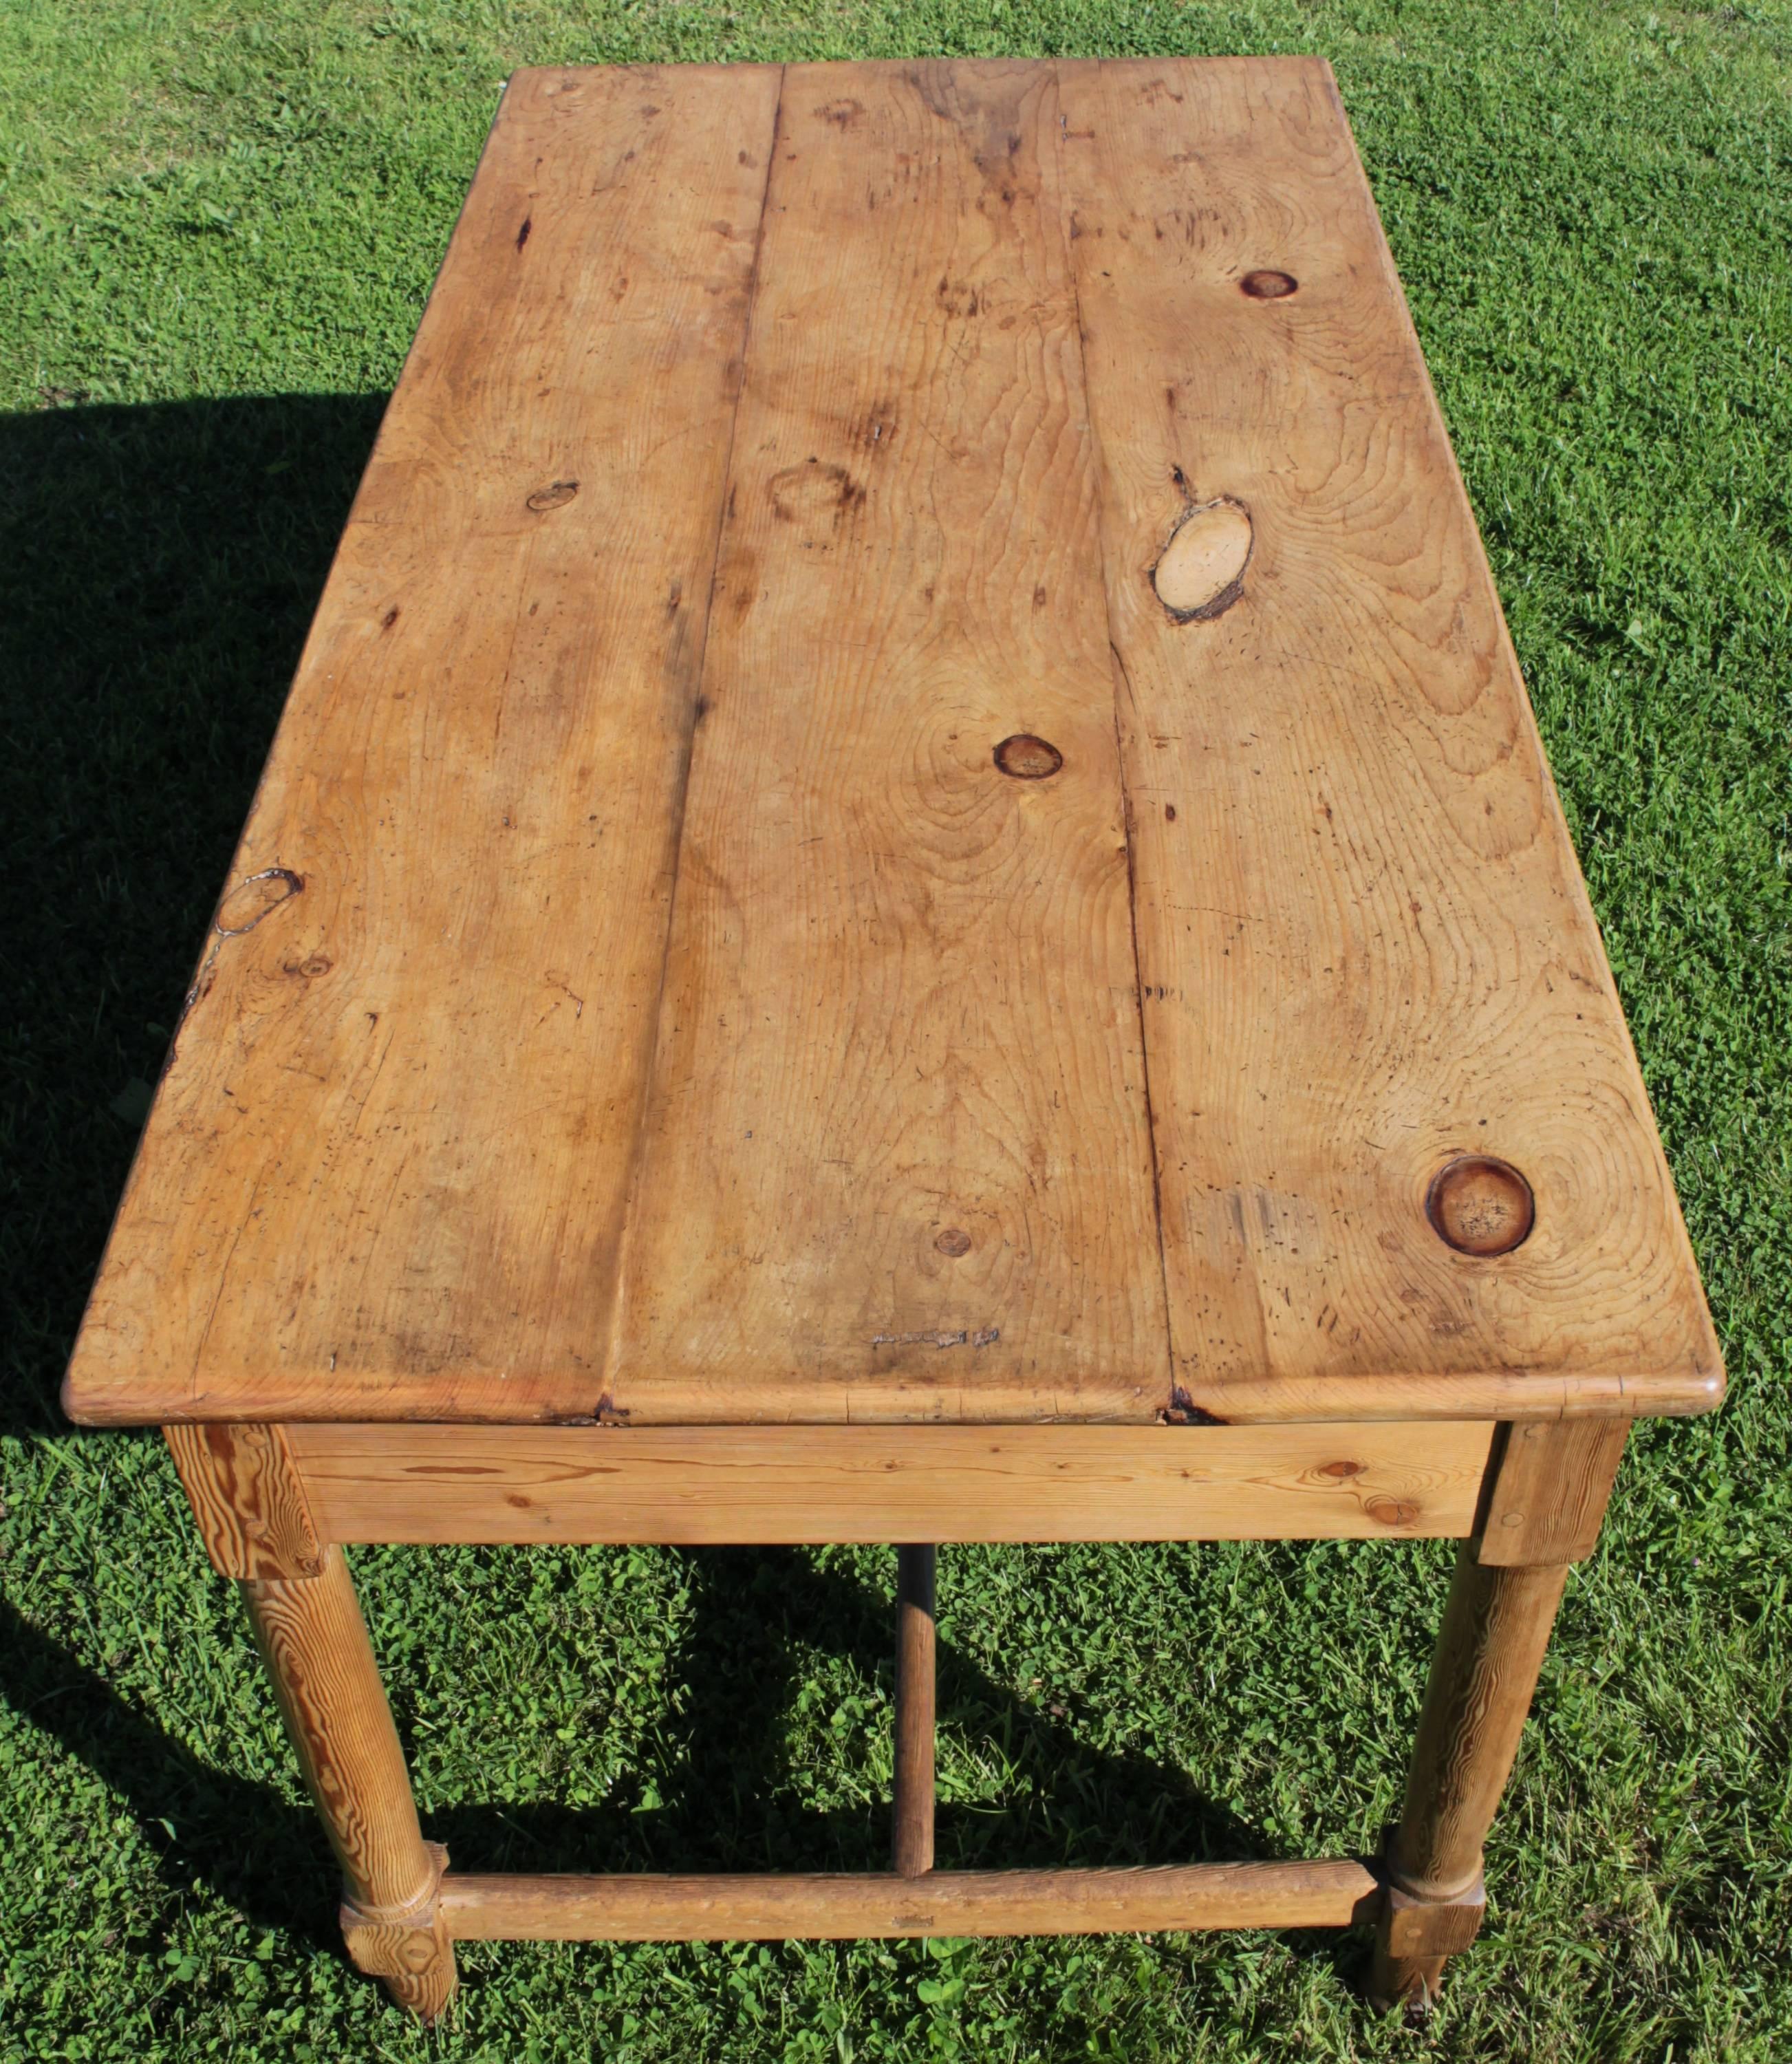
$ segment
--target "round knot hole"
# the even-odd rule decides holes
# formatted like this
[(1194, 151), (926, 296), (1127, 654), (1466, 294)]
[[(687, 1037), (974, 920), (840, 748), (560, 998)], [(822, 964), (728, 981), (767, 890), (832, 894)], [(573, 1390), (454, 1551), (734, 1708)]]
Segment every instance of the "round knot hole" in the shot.
[(994, 748), (994, 764), (1001, 772), (1014, 780), (1041, 780), (1055, 775), (1063, 766), (1063, 756), (1057, 748), (1046, 740), (1030, 734), (1016, 734), (1005, 739)]
[(1297, 291), (1299, 282), (1292, 274), (1279, 269), (1262, 268), (1253, 270), (1243, 276), (1239, 283), (1241, 291), (1250, 298), (1267, 300), (1288, 297)]
[(1492, 1156), (1464, 1155), (1449, 1161), (1433, 1178), (1426, 1195), (1426, 1215), (1434, 1230), (1455, 1251), (1476, 1256), (1500, 1256), (1516, 1249), (1529, 1236), (1535, 1221), (1535, 1199), (1530, 1185), (1520, 1172), (1508, 1163)]

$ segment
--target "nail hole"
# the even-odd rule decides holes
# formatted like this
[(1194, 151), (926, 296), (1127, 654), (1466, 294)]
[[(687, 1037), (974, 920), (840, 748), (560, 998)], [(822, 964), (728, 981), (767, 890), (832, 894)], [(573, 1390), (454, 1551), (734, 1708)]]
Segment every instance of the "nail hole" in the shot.
[(1287, 297), (1296, 292), (1299, 283), (1293, 275), (1277, 269), (1256, 269), (1245, 275), (1239, 282), (1241, 291), (1249, 297), (1259, 300), (1272, 300)]
[(953, 1258), (960, 1257), (970, 1250), (972, 1241), (967, 1232), (959, 1228), (947, 1228), (938, 1235), (934, 1244), (940, 1252)]
[(1426, 1215), (1438, 1236), (1456, 1251), (1477, 1256), (1501, 1256), (1519, 1247), (1532, 1232), (1535, 1217), (1535, 1197), (1525, 1177), (1511, 1164), (1492, 1156), (1464, 1155), (1449, 1161), (1434, 1177), (1426, 1194)]
[(1005, 738), (994, 748), (993, 759), (999, 770), (1012, 778), (1029, 780), (1042, 780), (1056, 774), (1063, 765), (1063, 755), (1049, 742), (1031, 734), (1016, 734)]

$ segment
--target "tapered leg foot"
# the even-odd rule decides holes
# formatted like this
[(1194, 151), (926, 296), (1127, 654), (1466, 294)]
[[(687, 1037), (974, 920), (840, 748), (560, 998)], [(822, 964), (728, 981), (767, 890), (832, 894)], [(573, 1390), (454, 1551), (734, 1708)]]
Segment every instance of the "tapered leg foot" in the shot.
[(1468, 1893), (1452, 1901), (1426, 1901), (1390, 1885), (1378, 1929), (1368, 1988), (1370, 2003), (1379, 2012), (1387, 2013), (1401, 2007), (1424, 2014), (1437, 2002), (1447, 1957), (1471, 1946), (1484, 1916), (1484, 1893), (1479, 1880)]
[(242, 1586), (257, 1639), (304, 1774), (343, 1870), (342, 1919), (348, 1953), (359, 1968), (384, 1980), (396, 2001), (429, 2021), (442, 2013), (456, 1988), (455, 1955), (438, 1901), (446, 1853), (421, 1836), (404, 1758), (348, 1568), (337, 1547), (325, 1550), (316, 1576), (246, 1580)]
[(340, 1909), (340, 1920), (348, 1955), (359, 1969), (384, 1981), (393, 2000), (429, 2023), (444, 2012), (457, 1985), (454, 1948), (437, 1900), (440, 1879), (447, 1865), (447, 1852), (437, 1844), (424, 1844), (437, 1865), (437, 1877), (425, 1898), (407, 1909), (367, 1912), (345, 1897)]

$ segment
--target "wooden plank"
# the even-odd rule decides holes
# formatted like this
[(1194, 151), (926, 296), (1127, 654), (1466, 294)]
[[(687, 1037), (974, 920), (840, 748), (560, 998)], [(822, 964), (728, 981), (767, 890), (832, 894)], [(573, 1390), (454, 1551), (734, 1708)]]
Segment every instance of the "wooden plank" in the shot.
[[(1178, 1384), (1220, 1417), (1307, 1415), (1339, 1384), (1349, 1412), (1411, 1411), (1424, 1395), (1482, 1412), (1501, 1382), (1552, 1413), (1595, 1385), (1597, 1409), (1700, 1410), (1722, 1396), (1720, 1357), (1621, 1013), (1464, 493), (1329, 68), (1317, 58), (1061, 65), (1063, 149), (1092, 417), (1101, 453), (1102, 530), (1134, 841), (1138, 935)], [(1486, 1155), (1515, 1165), (1535, 1198), (1535, 1228), (1509, 1253), (1457, 1251), (1427, 1218), (1428, 1191), (1447, 1163)]]
[(324, 1548), (284, 1429), (280, 1425), (211, 1424), (167, 1425), (163, 1431), (209, 1558), (218, 1573), (238, 1579), (317, 1576), (324, 1567)]
[(329, 1538), (348, 1542), (548, 1542), (703, 1543), (1462, 1537), (1472, 1528), (1493, 1429), (1484, 1422), (1325, 1427), (918, 1427), (632, 1429), (295, 1425), (287, 1429), (314, 1510)]
[(828, 67), (764, 68), (521, 72), (513, 82), (353, 512), (70, 1366), (68, 1409), (86, 1421), (1149, 1421), (1178, 1400), (1220, 1421), (1532, 1420), (1705, 1409), (1723, 1373), (1645, 1098), (1472, 523), (1328, 71), (1307, 59)]
[(594, 1409), (646, 1069), (779, 73), (751, 66), (516, 74), (356, 503), (160, 1090), (70, 1373), (67, 1409), (86, 1421), (351, 1413), (531, 1418)]
[(1347, 1925), (1373, 1917), (1380, 1905), (1380, 1885), (1363, 1864), (1345, 1860), (1222, 1864), (1134, 1868), (929, 1873), (916, 1879), (887, 1875), (725, 1876), (447, 1876), (440, 1899), (449, 1933), (459, 1940), (760, 1940), (1009, 1935)]
[(1170, 1394), (1105, 607), (1049, 67), (919, 64), (802, 67), (787, 79), (771, 180), (689, 801), (642, 1184), (632, 1218), (610, 1394), (633, 1421), (1152, 1416)]
[(1487, 1566), (1535, 1566), (1584, 1560), (1593, 1552), (1622, 1454), (1629, 1425), (1623, 1421), (1589, 1421), (1561, 1424), (1534, 1423), (1508, 1426), (1496, 1437), (1475, 1538), (1476, 1558)]

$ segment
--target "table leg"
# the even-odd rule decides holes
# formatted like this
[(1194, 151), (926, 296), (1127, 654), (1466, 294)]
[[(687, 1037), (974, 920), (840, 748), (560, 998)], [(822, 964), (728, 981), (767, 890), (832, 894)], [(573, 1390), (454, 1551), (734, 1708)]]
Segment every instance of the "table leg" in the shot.
[(904, 1877), (917, 1877), (932, 1870), (934, 1852), (936, 1683), (935, 1590), (936, 1552), (933, 1546), (914, 1545), (898, 1546), (898, 1627), (896, 1696), (893, 1861), (896, 1871)]
[(1375, 2003), (1386, 2009), (1404, 2002), (1428, 2007), (1437, 1996), (1445, 1958), (1473, 1941), (1484, 1909), (1483, 1845), (1512, 1767), (1566, 1578), (1565, 1563), (1528, 1567), (1487, 1566), (1465, 1542), (1457, 1564), (1432, 1667), (1413, 1754), (1403, 1816), (1385, 1859), (1389, 1893), (1378, 1935), (1370, 1992)]
[(1445, 1958), (1472, 1943), (1485, 1909), (1481, 1868), (1484, 1843), (1512, 1764), (1565, 1581), (1567, 1566), (1593, 1554), (1625, 1443), (1625, 1421), (1536, 1421), (1503, 1428), (1492, 1452), (1476, 1529), (1461, 1550), (1431, 1671), (1409, 1774), (1403, 1814), (1384, 1860), (1387, 1889), (1370, 1988), (1371, 2000), (1385, 2009), (1403, 2001), (1428, 2006), (1437, 1993)]
[(396, 2001), (429, 2021), (443, 2011), (457, 1982), (453, 1950), (437, 1898), (446, 1853), (423, 1839), (402, 1752), (350, 1575), (340, 1549), (332, 1546), (314, 1576), (251, 1578), (240, 1582), (256, 1637), (304, 1774), (342, 1867), (345, 1889), (341, 1918), (349, 1953), (360, 1969), (383, 1978)]

